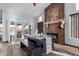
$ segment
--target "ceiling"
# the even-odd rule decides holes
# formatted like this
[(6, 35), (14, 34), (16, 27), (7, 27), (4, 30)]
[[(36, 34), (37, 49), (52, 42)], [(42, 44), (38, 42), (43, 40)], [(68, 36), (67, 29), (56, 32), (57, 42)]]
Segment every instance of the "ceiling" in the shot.
[(5, 9), (9, 12), (19, 16), (22, 16), (27, 17), (25, 16), (30, 17), (36, 17), (37, 16), (44, 11), (44, 9), (51, 3), (36, 3), (36, 7), (35, 5), (34, 7), (32, 3), (0, 3), (0, 9)]

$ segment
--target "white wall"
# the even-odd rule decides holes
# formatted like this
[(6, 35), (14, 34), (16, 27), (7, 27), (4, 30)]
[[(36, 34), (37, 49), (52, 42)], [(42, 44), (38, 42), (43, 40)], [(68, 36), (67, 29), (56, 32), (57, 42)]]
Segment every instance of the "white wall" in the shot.
[(65, 6), (64, 10), (65, 8), (65, 22), (66, 20), (65, 27), (65, 44), (73, 45), (74, 46), (78, 46), (79, 48), (79, 39), (70, 39), (69, 36), (69, 15), (75, 13), (76, 11), (76, 4), (74, 3), (66, 3)]
[(8, 15), (7, 11), (3, 10), (2, 11), (2, 26), (3, 24), (2, 33), (2, 41), (7, 41), (9, 39), (8, 32), (8, 28), (7, 17), (7, 13)]

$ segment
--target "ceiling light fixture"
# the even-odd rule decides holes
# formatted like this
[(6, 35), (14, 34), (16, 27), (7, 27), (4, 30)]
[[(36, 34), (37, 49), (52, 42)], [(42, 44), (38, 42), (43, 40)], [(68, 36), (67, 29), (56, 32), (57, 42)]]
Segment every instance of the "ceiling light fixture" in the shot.
[(33, 6), (36, 6), (36, 3), (33, 3)]

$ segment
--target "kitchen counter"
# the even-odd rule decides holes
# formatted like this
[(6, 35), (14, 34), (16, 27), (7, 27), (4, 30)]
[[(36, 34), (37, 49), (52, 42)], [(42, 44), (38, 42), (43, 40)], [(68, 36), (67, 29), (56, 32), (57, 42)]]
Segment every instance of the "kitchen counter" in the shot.
[(48, 54), (49, 53), (53, 50), (52, 45), (53, 42), (53, 46), (54, 46), (54, 42), (53, 41), (52, 43), (52, 38), (47, 36), (32, 36), (28, 35), (30, 36), (25, 36), (26, 38), (25, 42), (26, 40), (26, 42), (25, 44), (22, 40), (21, 44), (21, 48), (25, 48), (26, 46), (27, 50), (29, 50), (31, 51), (27, 53), (29, 54), (30, 52), (30, 55), (35, 55)]

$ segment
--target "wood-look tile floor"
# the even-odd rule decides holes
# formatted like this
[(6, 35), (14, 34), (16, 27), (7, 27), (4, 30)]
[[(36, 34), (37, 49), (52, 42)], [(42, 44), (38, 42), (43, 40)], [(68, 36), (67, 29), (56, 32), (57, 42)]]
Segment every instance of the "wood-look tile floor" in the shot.
[[(26, 53), (27, 52), (25, 52), (20, 48), (20, 44), (18, 44), (12, 45), (8, 43), (0, 43), (0, 56), (27, 56)], [(73, 56), (76, 56), (74, 55), (78, 56), (79, 55), (79, 51), (78, 48), (73, 47), (64, 45), (62, 45), (55, 43), (54, 47), (55, 45), (55, 49), (53, 50), (67, 54), (69, 54)], [(55, 53), (51, 53), (46, 56), (59, 56), (61, 55), (53, 54)]]
[(69, 54), (73, 56), (79, 56), (79, 48), (74, 47), (65, 45), (63, 45), (55, 43), (54, 46), (55, 47), (54, 50), (60, 52), (67, 54)]
[(7, 43), (4, 44), (0, 43), (0, 56), (6, 56), (7, 55), (7, 51), (8, 45)]
[(20, 49), (20, 45), (19, 44), (13, 45), (12, 45), (8, 43), (0, 43), (0, 56), (25, 56), (26, 55), (24, 51)]

